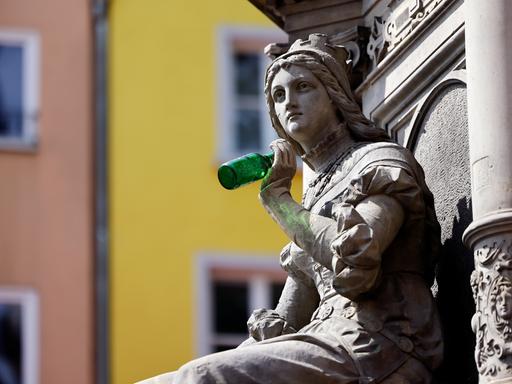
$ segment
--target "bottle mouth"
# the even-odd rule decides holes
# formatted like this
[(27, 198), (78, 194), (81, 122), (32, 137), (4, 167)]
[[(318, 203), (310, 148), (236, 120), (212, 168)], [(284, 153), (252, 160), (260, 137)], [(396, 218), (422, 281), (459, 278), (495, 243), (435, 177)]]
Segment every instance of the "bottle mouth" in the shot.
[(235, 172), (231, 167), (226, 165), (223, 165), (219, 167), (218, 172), (218, 179), (221, 185), (225, 188), (229, 190), (235, 189), (235, 188), (239, 186), (237, 182), (237, 176)]

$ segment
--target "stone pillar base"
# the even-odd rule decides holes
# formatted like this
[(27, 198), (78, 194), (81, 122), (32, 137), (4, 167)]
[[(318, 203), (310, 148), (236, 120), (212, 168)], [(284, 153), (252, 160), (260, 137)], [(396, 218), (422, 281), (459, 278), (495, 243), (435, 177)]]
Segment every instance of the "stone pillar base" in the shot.
[(464, 243), (474, 251), (475, 269), (471, 276), (471, 284), (476, 305), (476, 312), (472, 320), (472, 328), (476, 335), (476, 344), (475, 357), (480, 377), (480, 383), (512, 383), (512, 210), (504, 210), (491, 213), (473, 222), (464, 233)]
[(503, 378), (505, 379), (500, 379), (489, 381), (487, 382), (490, 384), (512, 384), (512, 378)]

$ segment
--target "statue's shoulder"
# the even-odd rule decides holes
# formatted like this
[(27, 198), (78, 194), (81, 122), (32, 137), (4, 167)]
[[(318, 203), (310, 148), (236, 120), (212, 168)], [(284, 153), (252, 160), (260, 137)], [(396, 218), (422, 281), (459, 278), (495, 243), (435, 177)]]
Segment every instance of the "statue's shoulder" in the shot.
[(356, 158), (363, 159), (366, 161), (372, 161), (376, 159), (384, 160), (388, 159), (392, 160), (397, 159), (409, 160), (412, 156), (411, 152), (406, 148), (396, 143), (392, 142), (367, 142), (361, 144), (353, 153)]
[(350, 162), (360, 170), (375, 166), (386, 166), (397, 167), (411, 170), (415, 170), (417, 167), (417, 163), (412, 154), (408, 149), (396, 143), (390, 142), (370, 142), (366, 143), (362, 143), (353, 151)]
[(359, 142), (354, 145), (339, 164), (321, 198), (316, 200), (313, 204), (320, 204), (320, 206), (341, 196), (348, 202), (355, 203), (369, 194), (378, 193), (376, 187), (382, 189), (388, 183), (398, 186), (406, 175), (413, 176), (414, 180), (419, 180), (416, 163), (409, 150), (395, 143), (389, 142)]

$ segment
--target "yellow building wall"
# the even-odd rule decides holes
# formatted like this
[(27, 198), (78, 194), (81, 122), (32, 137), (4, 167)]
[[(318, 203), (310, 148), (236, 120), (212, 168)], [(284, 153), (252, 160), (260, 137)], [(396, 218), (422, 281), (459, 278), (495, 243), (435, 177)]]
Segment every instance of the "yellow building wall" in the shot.
[[(172, 370), (194, 357), (195, 304), (194, 277), (195, 256), (202, 251), (277, 254), (287, 240), (257, 202), (258, 185), (253, 185), (234, 191), (223, 190), (217, 182), (215, 157), (216, 123), (216, 29), (221, 25), (273, 25), (246, 0), (201, 1), (169, 0), (140, 1), (112, 0), (110, 12), (109, 136), (111, 297), (111, 371), (113, 384), (129, 383), (162, 372)], [(301, 179), (295, 179), (294, 196), (300, 196)]]

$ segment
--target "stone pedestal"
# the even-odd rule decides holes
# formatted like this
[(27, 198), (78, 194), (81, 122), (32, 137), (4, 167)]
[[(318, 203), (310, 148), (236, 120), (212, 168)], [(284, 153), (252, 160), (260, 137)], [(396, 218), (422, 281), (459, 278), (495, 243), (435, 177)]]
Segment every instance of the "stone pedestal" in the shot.
[(511, 149), (512, 139), (512, 50), (508, 49), (512, 41), (512, 2), (508, 0), (483, 1), (479, 0), (466, 0), (466, 53), (468, 76), (468, 106), (473, 214), (474, 220), (464, 234), (464, 243), (474, 251), (475, 267), (471, 280), (476, 306), (476, 312), (472, 320), (472, 326), (477, 338), (475, 355), (481, 383), (512, 383), (512, 153)]
[(472, 328), (476, 335), (476, 343), (475, 358), (480, 377), (480, 383), (512, 383), (512, 257), (512, 211), (503, 211), (490, 214), (485, 217), (473, 222), (466, 232), (464, 238), (465, 243), (473, 249), (475, 260), (475, 269), (471, 276), (471, 284), (476, 305), (476, 311), (472, 321)]

